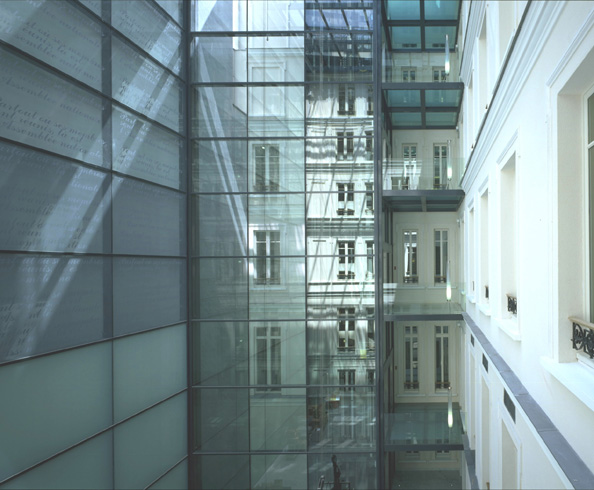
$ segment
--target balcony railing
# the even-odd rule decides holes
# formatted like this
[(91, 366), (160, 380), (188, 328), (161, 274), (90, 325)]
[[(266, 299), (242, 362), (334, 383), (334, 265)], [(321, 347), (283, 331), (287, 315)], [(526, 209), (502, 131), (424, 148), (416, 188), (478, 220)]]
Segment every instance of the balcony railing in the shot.
[(517, 297), (509, 294), (507, 294), (507, 311), (509, 312), (513, 315), (517, 315)]
[(587, 322), (576, 317), (569, 317), (569, 319), (572, 323), (572, 345), (575, 350), (581, 350), (588, 354), (591, 359), (594, 358), (594, 324)]
[(435, 190), (460, 189), (460, 176), (461, 160), (457, 158), (448, 158), (446, 161), (429, 159), (425, 160), (417, 159), (413, 160), (395, 159), (383, 161), (383, 190)]

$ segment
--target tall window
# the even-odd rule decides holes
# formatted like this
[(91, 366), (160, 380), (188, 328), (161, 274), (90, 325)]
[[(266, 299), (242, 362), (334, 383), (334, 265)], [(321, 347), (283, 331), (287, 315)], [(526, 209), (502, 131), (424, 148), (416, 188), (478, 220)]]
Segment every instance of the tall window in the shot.
[(366, 159), (368, 160), (372, 160), (373, 158), (373, 131), (365, 131), (365, 136), (366, 138), (365, 143)]
[(255, 144), (254, 149), (255, 176), (254, 183), (254, 191), (279, 191), (279, 185), (280, 152), (278, 145), (260, 144)]
[(367, 307), (367, 350), (375, 350), (375, 308), (371, 307)]
[(373, 188), (373, 184), (372, 182), (369, 182), (365, 183), (366, 188), (365, 201), (365, 208), (367, 212), (373, 213), (373, 208), (374, 210), (373, 203), (374, 199)]
[(408, 391), (418, 391), (419, 387), (418, 351), (419, 347), (418, 327), (414, 326), (405, 326), (404, 345), (405, 343), (405, 370), (404, 389)]
[(254, 234), (256, 259), (255, 257), (254, 284), (261, 285), (276, 285), (280, 284), (280, 231), (255, 231)]
[(338, 94), (338, 115), (355, 115), (355, 90), (353, 86), (339, 85)]
[(339, 384), (341, 387), (341, 391), (353, 391), (355, 384), (355, 369), (342, 369), (338, 371)]
[(403, 160), (406, 162), (411, 161), (415, 161), (417, 158), (417, 145), (415, 144), (404, 144), (403, 147)]
[[(354, 155), (354, 132), (337, 132), (337, 159), (340, 160), (348, 159), (352, 159)], [(345, 138), (346, 140), (346, 146), (345, 143)]]
[(418, 234), (417, 230), (404, 230), (403, 234), (404, 244), (404, 278), (403, 276), (404, 283), (418, 283), (418, 264), (417, 260), (418, 252), (417, 244)]
[(366, 241), (366, 248), (367, 256), (366, 254), (367, 274), (367, 278), (372, 279), (374, 276), (374, 241)]
[(338, 193), (338, 200), (337, 215), (354, 215), (354, 183), (337, 183)]
[(446, 280), (448, 255), (448, 230), (434, 230), (435, 252), (435, 271), (434, 280), (436, 284), (445, 284)]
[(449, 373), (449, 337), (448, 326), (435, 326), (435, 390), (441, 390), (446, 389), (450, 386)]
[(417, 157), (417, 144), (403, 144), (403, 172), (402, 188), (415, 190), (417, 187), (418, 176), (416, 167), (417, 163), (416, 161)]
[(355, 278), (354, 266), (355, 262), (355, 241), (339, 241), (338, 244), (339, 264), (338, 271), (338, 279), (345, 279), (349, 280)]
[[(259, 385), (258, 391), (280, 391), (281, 377), (281, 336), (280, 327), (257, 327), (255, 340), (256, 344), (256, 384)], [(278, 385), (271, 388), (262, 388), (269, 385)]]
[(338, 308), (338, 350), (342, 352), (354, 352), (355, 348), (355, 308), (350, 307), (348, 308)]
[(367, 115), (373, 115), (374, 111), (373, 99), (374, 95), (373, 88), (370, 84), (367, 89)]
[(404, 67), (402, 70), (402, 81), (405, 82), (415, 82), (416, 80), (416, 67)]
[(448, 152), (448, 148), (446, 144), (434, 144), (433, 161), (434, 159), (434, 189), (441, 189), (446, 188), (447, 184), (447, 178)]
[(444, 67), (434, 67), (433, 70), (433, 82), (443, 82), (447, 81), (447, 76)]

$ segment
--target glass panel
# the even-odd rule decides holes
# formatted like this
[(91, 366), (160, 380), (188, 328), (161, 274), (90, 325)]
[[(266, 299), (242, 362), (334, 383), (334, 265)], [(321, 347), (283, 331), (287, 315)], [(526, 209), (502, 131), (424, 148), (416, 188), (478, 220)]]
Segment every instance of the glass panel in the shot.
[(421, 50), (421, 28), (416, 26), (400, 26), (398, 27), (391, 27), (392, 49), (398, 49)]
[(194, 344), (193, 351), (193, 384), (223, 386), (227, 385), (236, 386), (248, 385), (248, 332), (247, 323), (221, 322), (193, 322), (193, 340)]
[(279, 451), (294, 450), (305, 450), (307, 441), (306, 430), (306, 414), (305, 389), (293, 389), (284, 388), (278, 391), (263, 391), (259, 389), (251, 390), (250, 401), (250, 443), (252, 451), (259, 450)]
[(187, 394), (183, 393), (162, 403), (114, 428), (114, 478), (115, 488), (144, 488), (164, 473), (187, 454)]
[[(248, 81), (253, 82), (299, 82), (304, 80), (304, 38), (300, 36), (264, 36), (248, 38)], [(276, 8), (280, 6), (283, 2), (276, 0), (268, 3)]]
[(214, 141), (204, 140), (206, 141), (194, 141), (193, 146), (193, 159), (192, 168), (193, 190), (197, 192), (247, 192), (247, 166), (246, 162), (247, 142), (239, 140)]
[(247, 228), (246, 224), (247, 202), (246, 195), (228, 195), (201, 195), (192, 197), (195, 221), (192, 227), (193, 254), (205, 256), (247, 256)]
[(302, 194), (290, 194), (286, 195), (250, 195), (249, 200), (250, 254), (259, 254), (255, 248), (255, 230), (274, 230), (279, 233), (280, 249), (278, 255), (303, 255), (305, 251), (304, 226), (304, 203)]
[(114, 258), (113, 270), (114, 274), (114, 285), (113, 289), (114, 303), (113, 309), (114, 323), (114, 335), (120, 335), (149, 329), (153, 327), (173, 324), (185, 320), (186, 314), (186, 267), (184, 259), (135, 258)]
[(114, 395), (114, 422), (117, 422), (187, 387), (186, 340), (186, 324), (176, 326), (132, 336), (114, 341), (113, 345)]
[[(10, 457), (4, 457), (0, 470), (0, 478), (4, 479), (111, 425), (112, 397), (111, 344), (105, 343), (65, 352), (0, 367), (0, 391), (3, 397), (2, 406), (3, 415), (0, 419), (0, 430), (5, 448), (10, 446)], [(47, 485), (38, 485), (20, 488), (42, 488)], [(39, 481), (35, 475), (31, 480), (25, 479), (20, 481)], [(109, 473), (110, 463), (102, 469)], [(89, 466), (90, 475), (95, 472)], [(85, 325), (82, 319), (78, 325)]]
[(216, 137), (237, 137), (246, 136), (247, 128), (247, 87), (194, 87), (194, 107), (192, 125), (192, 132), (193, 136), (209, 138)]
[(183, 140), (173, 134), (118, 108), (113, 105), (112, 110), (112, 132), (113, 170), (170, 187), (177, 189), (181, 189), (185, 180), (185, 167), (182, 163), (182, 156)]
[(251, 488), (256, 489), (268, 489), (299, 490), (307, 488), (306, 468), (307, 468), (307, 455), (290, 454), (288, 455), (273, 455), (251, 456)]
[(107, 285), (111, 283), (111, 259), (98, 257), (66, 258), (13, 254), (0, 256), (0, 310), (2, 314), (0, 324), (0, 361), (7, 361), (65, 348), (103, 339), (109, 332), (109, 296), (105, 296)]
[[(455, 49), (456, 41), (456, 26), (425, 26), (425, 45), (427, 49), (444, 49), (445, 54), (445, 37), (447, 34), (451, 52)], [(441, 3), (455, 3), (448, 0)]]
[(150, 486), (147, 490), (170, 490), (174, 489), (179, 490), (184, 490), (188, 488), (188, 461), (185, 460), (167, 473), (154, 484)]
[(102, 102), (99, 97), (79, 88), (68, 82), (0, 48), (0, 64), (3, 68), (3, 72), (11, 75), (0, 78), (0, 91), (4, 100), (13, 102), (7, 104), (0, 113), (0, 125), (4, 138), (50, 151), (96, 165), (103, 165), (102, 118)]
[[(80, 3), (84, 5), (101, 18), (101, 6), (102, 0), (80, 0)], [(19, 1), (20, 4), (20, 0), (16, 0), (14, 1)]]
[[(252, 86), (248, 88), (249, 108), (249, 135), (258, 137), (295, 136), (303, 136), (304, 132), (303, 110), (304, 90), (303, 86), (298, 87), (268, 86)], [(256, 78), (263, 78), (266, 74), (260, 73)]]
[[(305, 317), (305, 266), (303, 258), (287, 258), (281, 257), (278, 261), (280, 275), (278, 282), (272, 281), (265, 282), (257, 281), (258, 259), (250, 259), (250, 291), (249, 295), (250, 309), (249, 319), (276, 319), (281, 315), (284, 319), (296, 318), (301, 319)], [(274, 267), (274, 262), (267, 258), (267, 269)], [(270, 271), (268, 277), (273, 277)]]
[[(309, 488), (317, 488), (322, 476), (324, 479), (325, 488), (333, 488), (335, 476), (340, 475), (341, 486), (343, 490), (349, 489), (372, 489), (377, 488), (377, 456), (376, 452), (351, 454), (347, 453), (335, 453), (330, 451), (318, 455), (314, 454), (308, 456), (308, 478)], [(336, 466), (333, 466), (332, 455), (336, 455)]]
[(192, 457), (192, 464), (194, 479), (196, 485), (196, 490), (210, 490), (214, 489), (227, 490), (244, 490), (250, 487), (250, 474), (249, 455), (229, 456), (221, 456), (221, 455), (209, 456), (201, 455)]
[(178, 24), (182, 24), (182, 16), (183, 14), (182, 9), (183, 5), (182, 0), (155, 0)]
[(438, 0), (426, 0), (424, 3), (425, 20), (457, 20), (458, 17), (459, 1), (455, 0), (442, 1)]
[(192, 31), (204, 32), (221, 31), (246, 31), (246, 0), (236, 0), (232, 1), (226, 0), (199, 0), (192, 3)]
[[(325, 453), (330, 450), (334, 451), (339, 447), (344, 450), (367, 448), (371, 451), (375, 446), (375, 394), (373, 388), (356, 388), (346, 391), (337, 386), (333, 387), (308, 389), (308, 425), (311, 429), (308, 435), (309, 451)], [(367, 375), (364, 370), (360, 375), (366, 380)], [(369, 488), (375, 488), (374, 484)]]
[(181, 67), (181, 29), (164, 15), (157, 6), (145, 0), (128, 0), (124, 2), (120, 1), (111, 3), (112, 12), (111, 17), (113, 27), (117, 29), (138, 45), (142, 49), (151, 55), (158, 61), (176, 73), (180, 73)]
[(248, 30), (253, 31), (268, 31), (303, 30), (304, 25), (303, 14), (304, 2), (301, 0), (250, 0), (248, 3), (248, 20), (249, 18)]
[(113, 249), (115, 254), (134, 254), (180, 256), (185, 254), (186, 250), (185, 228), (184, 223), (186, 212), (186, 202), (185, 195), (176, 191), (168, 190), (146, 183), (113, 176)]
[(457, 113), (453, 112), (445, 112), (441, 113), (427, 112), (426, 115), (426, 125), (430, 126), (451, 127), (452, 129), (455, 127), (457, 119)]
[[(84, 488), (103, 489), (107, 490), (113, 488), (113, 439), (111, 431), (94, 438), (79, 446), (68, 451), (15, 479), (2, 485), (2, 489), (20, 489), (49, 488), (48, 482), (52, 488), (77, 490)], [(39, 443), (38, 439), (30, 448)], [(52, 421), (46, 421), (50, 426)], [(53, 393), (47, 396), (54, 397)], [(77, 414), (72, 418), (78, 418)], [(12, 440), (17, 442), (18, 438)]]
[(195, 300), (193, 307), (193, 318), (242, 320), (248, 318), (248, 289), (247, 260), (243, 258), (232, 258), (228, 259), (209, 259), (197, 260), (193, 262), (194, 271), (192, 281), (200, 287), (194, 296)]
[(406, 113), (390, 113), (392, 124), (395, 127), (408, 127), (406, 126), (420, 127), (422, 123), (421, 113)]
[(304, 144), (302, 139), (297, 140), (274, 140), (254, 141), (249, 143), (249, 163), (250, 167), (249, 174), (249, 190), (256, 192), (303, 191), (304, 185)]
[(182, 129), (183, 123), (181, 110), (182, 86), (176, 78), (145, 57), (143, 53), (136, 50), (116, 38), (112, 38), (112, 95), (116, 100), (178, 132)]
[(457, 108), (460, 102), (461, 92), (460, 90), (425, 90), (425, 99), (426, 107), (452, 107)]
[[(232, 452), (248, 450), (249, 440), (249, 410), (248, 389), (200, 388), (193, 388), (193, 405), (195, 414), (194, 421), (194, 430), (193, 449), (201, 451), (211, 451)], [(206, 487), (210, 488), (220, 488), (218, 487)]]
[(210, 37), (203, 36), (194, 38), (192, 48), (192, 81), (201, 83), (242, 82), (247, 81), (247, 38), (238, 36), (222, 36)]
[(389, 20), (420, 20), (420, 0), (398, 0), (396, 1), (392, 0), (386, 2), (387, 10), (387, 15)]
[(0, 39), (49, 64), (98, 90), (101, 90), (101, 57), (96, 55), (101, 52), (101, 26), (78, 8), (67, 2), (24, 2), (20, 0), (6, 0), (0, 3), (0, 18), (4, 19), (0, 27)]
[(62, 159), (0, 141), (0, 229), (4, 230), (0, 237), (0, 248), (7, 250), (46, 251), (104, 253), (110, 252), (110, 215), (108, 211), (110, 191), (109, 178), (105, 173), (76, 165)]
[(420, 107), (421, 103), (421, 95), (420, 90), (387, 90), (387, 100), (389, 107)]

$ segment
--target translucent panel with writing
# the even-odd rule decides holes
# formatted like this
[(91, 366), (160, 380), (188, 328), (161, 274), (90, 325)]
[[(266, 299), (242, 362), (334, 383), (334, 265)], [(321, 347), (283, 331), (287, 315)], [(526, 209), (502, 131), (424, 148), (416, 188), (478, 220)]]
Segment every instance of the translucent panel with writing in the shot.
[(109, 177), (103, 172), (83, 167), (53, 156), (0, 141), (0, 229), (5, 230), (0, 236), (0, 248), (8, 250), (81, 252), (101, 253), (110, 251)]
[(246, 195), (236, 194), (227, 194), (219, 195), (209, 194), (192, 197), (193, 221), (191, 229), (192, 235), (192, 254), (203, 256), (247, 256), (247, 200)]
[(186, 459), (170, 470), (156, 482), (147, 489), (150, 490), (169, 490), (173, 489), (184, 490), (188, 488), (188, 461)]
[(155, 0), (177, 23), (181, 25), (183, 16), (183, 0)]
[[(25, 362), (7, 365), (0, 368), (0, 388), (3, 395), (3, 415), (0, 419), (0, 428), (5, 446), (10, 444), (10, 457), (4, 457), (0, 466), (0, 478), (4, 479), (107, 427), (112, 424), (111, 411), (112, 402), (111, 391), (111, 348), (108, 343), (96, 345), (42, 357)], [(27, 488), (39, 488), (44, 486), (35, 485)], [(108, 471), (108, 464), (102, 471)]]
[(114, 335), (120, 335), (149, 329), (155, 327), (172, 324), (185, 320), (186, 314), (186, 280), (185, 263), (184, 259), (136, 258), (114, 258), (114, 286), (113, 290), (114, 300)]
[(234, 452), (248, 450), (249, 438), (249, 410), (248, 389), (216, 388), (193, 388), (193, 406), (195, 417), (193, 448), (200, 451)]
[(247, 165), (246, 160), (247, 142), (239, 140), (202, 140), (193, 142), (192, 149), (192, 184), (194, 192), (245, 192), (247, 188)]
[(113, 170), (177, 189), (181, 188), (184, 182), (185, 168), (181, 161), (183, 143), (181, 138), (125, 111), (113, 106), (112, 115), (112, 132)]
[(212, 138), (222, 138), (246, 136), (247, 132), (247, 87), (210, 87), (194, 87), (194, 111), (192, 115), (192, 133), (193, 137)]
[(112, 25), (165, 66), (178, 74), (181, 69), (181, 29), (164, 15), (157, 6), (145, 0), (125, 0), (111, 3), (112, 13)]
[(105, 316), (109, 303), (109, 298), (105, 296), (105, 288), (110, 282), (110, 259), (97, 257), (65, 258), (30, 255), (0, 255), (0, 339), (0, 361), (6, 361), (48, 352), (102, 339), (109, 330), (109, 318)]
[(187, 387), (186, 340), (186, 323), (116, 340), (113, 345), (114, 397), (114, 422), (118, 422), (169, 396)]
[(183, 123), (181, 110), (182, 86), (178, 79), (147, 58), (139, 51), (133, 48), (116, 38), (112, 36), (112, 96), (118, 101), (176, 131), (180, 131)]
[(23, 489), (48, 488), (48, 481), (56, 488), (90, 488), (107, 490), (113, 487), (113, 467), (112, 432), (108, 431), (66, 452), (7, 483), (3, 484), (2, 489)]
[(101, 57), (97, 55), (101, 52), (101, 26), (81, 9), (67, 2), (48, 1), (42, 2), (29, 2), (18, 0), (6, 0), (0, 3), (0, 39), (18, 48), (98, 90), (101, 90)]
[(185, 229), (185, 194), (155, 186), (151, 184), (114, 176), (112, 185), (113, 201), (113, 249), (115, 254), (158, 255), (164, 255), (175, 256), (184, 255), (186, 250)]
[(248, 315), (248, 291), (247, 258), (242, 258), (210, 259), (194, 260), (193, 265), (193, 283), (199, 285), (198, 293), (193, 296), (192, 318), (209, 319), (245, 319)]
[(102, 4), (102, 0), (79, 0), (81, 4), (85, 6), (94, 13), (100, 17), (101, 17)]
[[(303, 454), (292, 454), (280, 455), (276, 454), (274, 455), (255, 455), (251, 457), (251, 488), (256, 489), (282, 488), (284, 490), (297, 490), (307, 488), (307, 456)], [(290, 471), (286, 470), (290, 467)]]
[(115, 488), (145, 488), (180, 460), (187, 454), (187, 393), (183, 393), (166, 401), (114, 428), (114, 472)]
[(75, 86), (39, 67), (0, 48), (0, 65), (4, 68), (0, 74), (0, 133), (5, 138), (50, 151), (96, 165), (103, 165), (102, 118), (102, 102), (99, 97)]

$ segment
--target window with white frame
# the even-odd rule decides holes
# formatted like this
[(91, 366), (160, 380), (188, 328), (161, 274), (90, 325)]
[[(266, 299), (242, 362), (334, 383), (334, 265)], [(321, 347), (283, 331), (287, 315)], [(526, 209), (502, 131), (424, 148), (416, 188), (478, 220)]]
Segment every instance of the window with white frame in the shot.
[(374, 242), (371, 240), (366, 241), (366, 242), (366, 261), (367, 271), (366, 275), (368, 279), (374, 278)]
[[(264, 327), (256, 327), (255, 334), (255, 365), (256, 381), (258, 391), (280, 391), (281, 377), (281, 332), (280, 327), (270, 326)], [(275, 385), (270, 388), (265, 386)]]
[(448, 326), (435, 326), (435, 391), (448, 389), (450, 385), (449, 354), (449, 330)]
[(341, 391), (353, 391), (355, 384), (355, 377), (356, 371), (353, 369), (339, 369), (338, 372), (338, 378)]
[(278, 144), (256, 144), (253, 146), (254, 166), (254, 191), (260, 192), (271, 191), (279, 191), (280, 163), (280, 152)]
[(354, 86), (339, 85), (338, 92), (338, 115), (355, 115), (355, 90)]
[(448, 248), (448, 230), (434, 230), (434, 237), (435, 261), (435, 269), (434, 280), (435, 284), (445, 284), (447, 279)]
[(418, 234), (417, 230), (403, 230), (403, 237), (404, 258), (403, 271), (403, 283), (418, 283)]
[(354, 132), (348, 131), (350, 132), (337, 132), (337, 159), (340, 160), (349, 159), (353, 159), (354, 153)]
[(447, 186), (447, 181), (448, 173), (447, 169), (448, 165), (448, 148), (447, 144), (434, 144), (433, 149), (434, 182), (433, 189), (445, 189)]
[(338, 279), (350, 280), (355, 278), (354, 266), (355, 264), (355, 241), (338, 241)]
[(345, 215), (354, 215), (354, 183), (338, 183), (337, 186), (338, 191), (337, 200), (338, 198), (337, 214), (342, 216)]
[(367, 307), (367, 350), (375, 350), (375, 308), (371, 307)]
[(372, 214), (374, 209), (373, 203), (374, 199), (373, 188), (373, 184), (372, 182), (368, 182), (364, 184), (366, 188), (365, 201), (365, 210), (370, 214)]
[(374, 105), (373, 101), (374, 93), (373, 88), (370, 84), (367, 88), (367, 115), (373, 115), (374, 111)]
[(373, 160), (373, 131), (365, 131), (365, 150), (366, 160)]
[(405, 358), (404, 389), (406, 391), (419, 391), (419, 343), (418, 326), (405, 326), (404, 337)]
[(338, 352), (354, 352), (355, 348), (355, 308), (351, 307), (346, 308), (338, 308)]
[(401, 188), (407, 190), (407, 189), (416, 190), (418, 182), (417, 167), (417, 144), (403, 144), (403, 173), (401, 185)]
[(402, 70), (402, 81), (405, 82), (415, 82), (416, 80), (416, 67), (403, 67)]
[(280, 265), (281, 261), (280, 256), (280, 231), (258, 230), (254, 232), (254, 249), (256, 255), (254, 259), (254, 285), (277, 285), (281, 283)]
[(447, 81), (447, 75), (445, 69), (445, 67), (433, 67), (433, 82), (443, 82)]

